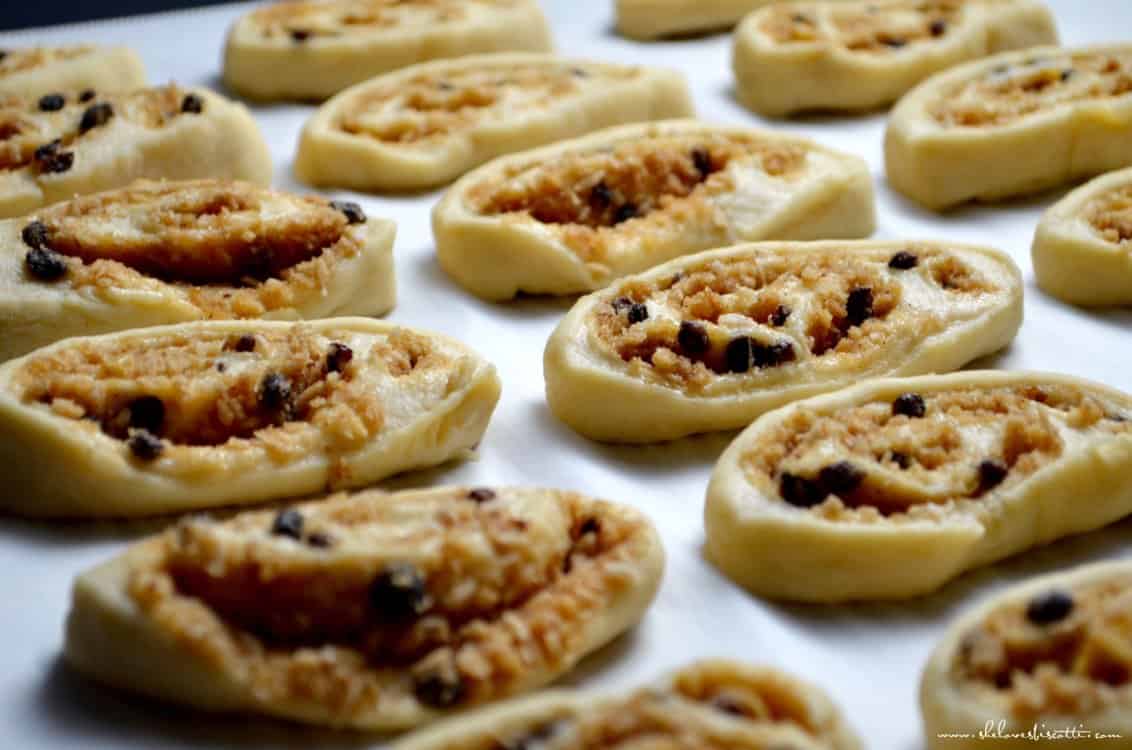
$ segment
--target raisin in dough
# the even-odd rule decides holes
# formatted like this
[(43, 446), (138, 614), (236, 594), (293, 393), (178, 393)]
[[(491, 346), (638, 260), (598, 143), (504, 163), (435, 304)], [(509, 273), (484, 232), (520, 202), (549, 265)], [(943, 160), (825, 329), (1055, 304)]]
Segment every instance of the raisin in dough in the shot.
[(764, 115), (779, 116), (810, 110), (867, 110), (891, 104), (920, 81), (953, 65), (999, 52), (1058, 42), (1057, 33), (1050, 10), (1035, 0), (865, 0), (842, 2), (830, 1), (775, 3), (748, 16), (734, 34), (733, 67), (737, 80), (737, 96), (746, 106)]
[(393, 750), (490, 750), (500, 748), (530, 748), (534, 750), (705, 750), (859, 750), (863, 744), (824, 692), (781, 671), (718, 660), (693, 663), (655, 685), (624, 695), (601, 695), (561, 690), (510, 702), (436, 724), (395, 744)]
[(579, 660), (640, 621), (657, 592), (665, 559), (659, 538), (649, 520), (632, 508), (562, 491), (533, 489), (440, 488), (390, 494), (374, 491), (322, 500), (281, 511), (245, 512), (226, 522), (189, 520), (77, 578), (66, 633), (65, 658), (79, 670), (123, 688), (210, 710), (261, 713), (314, 724), (377, 730), (407, 729), (447, 713), (533, 690), (570, 671)]
[[(1091, 750), (1126, 746), (1132, 726), (1132, 562), (1126, 560), (1079, 567), (1068, 572), (1039, 577), (990, 598), (954, 622), (934, 652), (922, 677), (920, 696), (927, 746), (932, 750), (970, 750), (988, 746), (1016, 750), (1036, 745), (1032, 739), (987, 740), (946, 738), (939, 735), (954, 733), (977, 734), (991, 724), (1003, 734), (1027, 733), (1036, 725), (1050, 732), (1084, 729), (1092, 734), (1064, 744)], [(1114, 735), (1125, 740), (1096, 738), (1098, 732)]]
[(271, 158), (267, 147), (248, 109), (204, 89), (167, 86), (103, 95), (81, 102), (82, 97), (67, 96), (63, 108), (44, 112), (35, 100), (0, 100), (0, 218), (20, 216), (47, 205), (79, 195), (125, 186), (137, 178), (193, 179), (206, 177), (240, 179), (267, 185), (271, 175)]
[[(127, 47), (105, 47), (89, 45), (78, 45), (66, 47), (41, 47), (0, 50), (0, 97), (8, 96), (37, 101), (49, 109), (58, 105), (58, 95), (65, 98), (95, 96), (100, 92), (131, 90), (145, 86), (146, 80), (143, 64), (135, 52)], [(41, 97), (52, 97), (42, 101)]]
[(433, 227), (440, 265), (458, 284), (486, 300), (507, 300), (519, 293), (574, 294), (598, 289), (617, 279), (684, 255), (737, 242), (765, 239), (857, 238), (869, 235), (875, 227), (874, 194), (865, 161), (797, 136), (683, 120), (621, 126), (575, 140), (495, 160), (460, 179), (433, 211)]
[(353, 85), (389, 71), (430, 60), (506, 51), (549, 52), (552, 47), (549, 29), (536, 0), (291, 0), (260, 7), (239, 19), (231, 28), (226, 45), (223, 76), (226, 85), (244, 96), (260, 99), (325, 99)]
[(296, 174), (308, 184), (368, 190), (420, 189), (446, 183), (497, 156), (540, 146), (618, 124), (694, 115), (691, 98), (682, 74), (666, 69), (598, 63), (560, 58), (550, 55), (517, 53), (468, 57), (423, 64), (367, 81), (341, 93), (321, 107), (303, 129), (295, 165)]
[(0, 222), (0, 362), (66, 337), (204, 319), (306, 319), (348, 315), (380, 315), (392, 309), (396, 296), (392, 250), (396, 226), (392, 221), (367, 217), (358, 205), (273, 192), (248, 183), (214, 180), (174, 182), (137, 182), (124, 189), (77, 198), (39, 211), (34, 216)]
[(0, 366), (0, 463), (7, 471), (0, 507), (22, 515), (52, 517), (115, 517), (142, 516), (293, 497), (331, 489), (364, 486), (401, 471), (441, 464), (478, 445), (499, 396), (500, 384), (494, 367), (455, 340), (366, 318), (337, 318), (297, 324), (275, 321), (226, 321), (189, 323), (65, 340)]
[(1069, 303), (1088, 306), (1132, 304), (1132, 167), (1099, 177), (1072, 192), (1046, 211), (1037, 229), (1032, 248), (1033, 265), (1038, 284), (1043, 290)]
[(951, 370), (1009, 344), (1022, 322), (1021, 274), (1005, 253), (952, 243), (864, 242), (760, 243), (727, 248), (681, 259), (617, 283), (578, 302), (552, 334), (544, 354), (547, 402), (555, 416), (586, 437), (615, 442), (654, 442), (704, 432), (745, 427), (760, 414), (794, 400), (847, 386), (867, 377), (909, 375)]
[(1114, 45), (1075, 49), (1044, 47), (1006, 53), (961, 65), (929, 78), (904, 97), (893, 110), (886, 132), (885, 151), (887, 179), (899, 192), (931, 209), (940, 210), (973, 199), (990, 201), (1028, 194), (1132, 164), (1132, 45)]
[(717, 464), (706, 496), (707, 555), (736, 582), (766, 597), (819, 602), (904, 598), (929, 593), (964, 572), (1065, 536), (1096, 529), (1132, 513), (1132, 396), (1068, 376), (972, 370), (950, 375), (868, 381), (845, 390), (790, 405), (759, 418), (733, 442)]

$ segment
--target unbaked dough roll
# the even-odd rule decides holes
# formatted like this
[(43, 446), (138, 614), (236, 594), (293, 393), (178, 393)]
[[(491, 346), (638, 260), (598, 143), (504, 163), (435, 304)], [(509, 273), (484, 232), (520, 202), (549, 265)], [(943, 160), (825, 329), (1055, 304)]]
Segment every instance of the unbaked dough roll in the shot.
[(732, 27), (750, 12), (769, 3), (774, 0), (615, 0), (617, 31), (624, 36), (641, 40), (647, 40), (670, 36), (694, 34), (726, 29)]
[(92, 100), (98, 94), (115, 91), (128, 91), (146, 86), (146, 78), (142, 61), (132, 49), (120, 46), (108, 47), (89, 45), (76, 45), (64, 47), (9, 48), (0, 51), (0, 97), (8, 96), (36, 101), (39, 106), (48, 110), (60, 109), (68, 98)]

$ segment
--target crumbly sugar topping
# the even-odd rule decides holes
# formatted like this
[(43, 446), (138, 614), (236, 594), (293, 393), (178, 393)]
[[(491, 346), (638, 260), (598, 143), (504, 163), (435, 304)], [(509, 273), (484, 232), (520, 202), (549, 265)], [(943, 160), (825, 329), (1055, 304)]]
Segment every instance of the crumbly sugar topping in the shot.
[(854, 4), (844, 7), (826, 7), (809, 4), (781, 4), (768, 11), (761, 27), (762, 32), (779, 44), (812, 43), (820, 42), (854, 52), (873, 54), (893, 53), (911, 46), (942, 39), (962, 21), (964, 3), (960, 0), (909, 1), (864, 6)]
[(361, 35), (407, 27), (459, 23), (479, 12), (516, 7), (518, 0), (407, 0), (331, 0), (327, 1), (289, 0), (262, 7), (251, 14), (251, 21), (260, 36), (268, 39), (281, 38), (297, 43)]
[(1096, 233), (1107, 242), (1122, 245), (1132, 241), (1132, 185), (1122, 185), (1093, 199), (1084, 209), (1085, 219)]

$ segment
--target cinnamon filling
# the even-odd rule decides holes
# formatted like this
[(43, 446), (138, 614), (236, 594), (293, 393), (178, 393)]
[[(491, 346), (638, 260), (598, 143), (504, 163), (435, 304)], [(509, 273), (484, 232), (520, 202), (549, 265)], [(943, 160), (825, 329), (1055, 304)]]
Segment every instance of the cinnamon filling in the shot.
[(1132, 186), (1123, 186), (1097, 197), (1085, 208), (1085, 217), (1093, 228), (1105, 241), (1116, 244), (1132, 241)]

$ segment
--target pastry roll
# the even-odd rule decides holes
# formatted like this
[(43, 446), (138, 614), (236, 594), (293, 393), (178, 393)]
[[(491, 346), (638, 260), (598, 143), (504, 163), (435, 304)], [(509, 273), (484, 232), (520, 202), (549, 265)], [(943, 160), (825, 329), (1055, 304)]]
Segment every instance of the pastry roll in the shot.
[(146, 78), (142, 61), (132, 49), (119, 46), (74, 45), (65, 47), (10, 48), (0, 51), (0, 97), (14, 97), (34, 101), (47, 112), (62, 108), (70, 97), (91, 102), (100, 93), (132, 90), (145, 86)]

